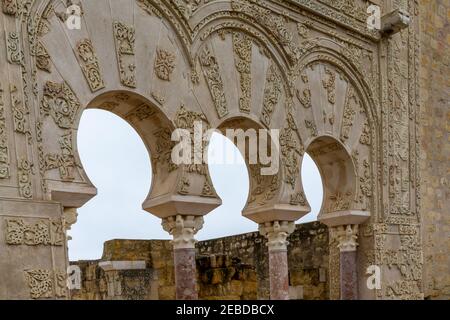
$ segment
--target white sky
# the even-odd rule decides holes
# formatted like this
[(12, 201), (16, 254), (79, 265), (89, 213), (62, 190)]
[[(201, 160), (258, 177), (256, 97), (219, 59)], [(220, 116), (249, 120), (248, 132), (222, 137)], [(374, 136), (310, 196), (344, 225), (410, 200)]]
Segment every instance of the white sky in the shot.
[[(98, 195), (78, 210), (78, 221), (69, 232), (73, 239), (69, 243), (69, 255), (71, 260), (96, 259), (101, 258), (104, 242), (111, 239), (170, 239), (169, 235), (162, 229), (159, 219), (141, 209), (141, 205), (149, 192), (151, 181), (151, 167), (148, 153), (141, 139), (131, 126), (114, 114), (100, 110), (85, 110), (82, 116), (78, 134), (78, 147), (82, 163), (93, 184), (98, 188)], [(236, 153), (237, 164), (210, 165), (210, 173), (215, 187), (224, 204), (206, 216), (204, 227), (196, 236), (199, 240), (209, 239), (253, 231), (257, 231), (257, 224), (241, 216), (241, 212), (247, 199), (249, 184), (247, 170), (234, 145), (223, 136), (215, 133), (209, 148), (209, 159), (223, 155), (223, 150), (227, 153)], [(322, 204), (322, 188), (320, 175), (312, 159), (306, 155), (302, 164), (302, 173), (305, 193), (312, 208), (311, 213), (301, 219), (297, 223), (315, 220)]]

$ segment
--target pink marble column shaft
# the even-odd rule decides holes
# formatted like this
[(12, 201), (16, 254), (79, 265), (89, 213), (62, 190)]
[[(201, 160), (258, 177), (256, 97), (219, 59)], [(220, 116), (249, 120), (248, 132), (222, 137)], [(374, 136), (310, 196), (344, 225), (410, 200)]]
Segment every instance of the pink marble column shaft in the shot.
[(357, 269), (357, 250), (353, 251), (340, 251), (340, 292), (341, 300), (358, 300), (358, 292)]
[(289, 300), (289, 290), (288, 267), (287, 250), (269, 250), (269, 264), (270, 286), (270, 296), (271, 300)]
[(187, 248), (181, 249), (174, 249), (174, 261), (175, 273), (176, 295), (176, 300), (198, 300), (198, 294), (196, 290), (196, 270), (195, 249)]

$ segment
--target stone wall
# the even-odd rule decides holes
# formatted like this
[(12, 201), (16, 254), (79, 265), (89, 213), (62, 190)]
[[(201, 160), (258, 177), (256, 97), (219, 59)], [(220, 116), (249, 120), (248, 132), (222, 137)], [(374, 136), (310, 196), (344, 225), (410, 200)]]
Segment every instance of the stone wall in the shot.
[(422, 123), (421, 130), (422, 154), (422, 212), (424, 259), (424, 288), (425, 298), (432, 299), (450, 299), (450, 216), (449, 212), (450, 202), (450, 169), (449, 165), (450, 157), (450, 82), (450, 54), (449, 50), (450, 38), (449, 28), (450, 6), (448, 0), (420, 0), (421, 54), (420, 71), (422, 106)]
[[(82, 270), (82, 290), (72, 290), (72, 299), (102, 300), (107, 299), (175, 299), (172, 247), (170, 241), (158, 240), (112, 240), (104, 243), (104, 252), (101, 260), (72, 262)], [(199, 299), (235, 299), (239, 300), (264, 299), (269, 297), (268, 265), (268, 257), (265, 239), (256, 232), (200, 242), (199, 241), (197, 260)], [(290, 243), (288, 251), (289, 260), (290, 292), (291, 299), (328, 299), (328, 230), (324, 225), (315, 222), (306, 224), (297, 225), (295, 232), (289, 238)], [(106, 261), (145, 261), (146, 268), (142, 270), (129, 270), (105, 271), (98, 265)]]

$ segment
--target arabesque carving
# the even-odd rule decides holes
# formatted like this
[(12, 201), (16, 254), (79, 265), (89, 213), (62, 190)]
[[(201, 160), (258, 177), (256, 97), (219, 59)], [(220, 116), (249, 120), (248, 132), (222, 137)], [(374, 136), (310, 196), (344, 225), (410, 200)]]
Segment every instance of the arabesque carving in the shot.
[(135, 71), (136, 67), (134, 53), (135, 55), (135, 31), (134, 27), (125, 24), (119, 21), (114, 21), (113, 25), (114, 35), (116, 46), (116, 51), (118, 63), (120, 78), (123, 85), (127, 87), (134, 88), (136, 87), (136, 78)]

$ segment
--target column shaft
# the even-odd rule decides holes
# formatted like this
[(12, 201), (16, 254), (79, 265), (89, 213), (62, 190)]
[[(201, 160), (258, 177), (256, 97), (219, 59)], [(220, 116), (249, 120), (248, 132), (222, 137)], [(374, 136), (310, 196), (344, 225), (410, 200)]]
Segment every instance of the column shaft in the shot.
[(340, 253), (340, 292), (341, 300), (358, 300), (358, 295), (357, 266), (356, 260), (357, 258), (357, 251), (344, 251)]
[(196, 270), (195, 249), (185, 248), (181, 249), (174, 249), (174, 262), (175, 272), (176, 294), (176, 300), (197, 300), (198, 296), (196, 288)]
[(271, 300), (289, 300), (289, 284), (287, 250), (269, 250), (269, 263), (270, 285), (270, 296)]

